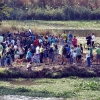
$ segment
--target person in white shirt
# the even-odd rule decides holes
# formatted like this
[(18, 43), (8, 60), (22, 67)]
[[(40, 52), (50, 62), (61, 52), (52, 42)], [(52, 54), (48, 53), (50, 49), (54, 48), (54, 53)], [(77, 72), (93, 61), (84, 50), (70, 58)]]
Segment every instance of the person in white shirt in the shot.
[(39, 55), (40, 53), (40, 47), (38, 45), (36, 48), (36, 54)]
[(40, 38), (38, 39), (40, 44), (43, 43), (43, 40)]
[(92, 37), (91, 43), (92, 45), (93, 48), (94, 46), (95, 38), (96, 38), (93, 32), (91, 37)]
[(20, 59), (22, 59), (24, 55), (24, 51), (25, 49), (21, 46), (19, 46), (18, 49), (20, 57)]
[(14, 46), (15, 51), (17, 48), (18, 50), (18, 47), (16, 43)]
[(73, 55), (74, 49), (75, 48), (71, 47), (70, 52), (70, 64), (73, 64)]
[(73, 61), (75, 65), (76, 61), (77, 54), (75, 49), (72, 55), (73, 57)]
[(32, 71), (32, 62), (28, 62), (30, 63), (27, 63), (27, 67), (28, 71)]
[(91, 65), (90, 56), (90, 51), (88, 47), (88, 50), (86, 54), (87, 66), (88, 67), (92, 66)]
[(14, 38), (13, 40), (12, 38), (11, 42), (14, 47), (15, 42)]
[(58, 61), (59, 65), (63, 60), (63, 45), (59, 45), (58, 48), (58, 59), (59, 57)]

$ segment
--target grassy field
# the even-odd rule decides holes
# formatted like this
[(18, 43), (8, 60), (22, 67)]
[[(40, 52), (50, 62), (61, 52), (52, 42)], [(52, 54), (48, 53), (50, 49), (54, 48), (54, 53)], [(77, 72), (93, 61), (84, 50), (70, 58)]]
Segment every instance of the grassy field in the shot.
[[(33, 31), (39, 33), (48, 33), (48, 31), (49, 31), (54, 34), (59, 33), (61, 33), (61, 31), (68, 30), (75, 30), (73, 31), (78, 30), (79, 32), (79, 30), (83, 31), (82, 30), (86, 32), (83, 33), (86, 33), (90, 31), (90, 30), (92, 31), (96, 31), (100, 30), (100, 21), (96, 22), (98, 21), (45, 21), (35, 20), (31, 20), (17, 21), (13, 20), (11, 21), (3, 21), (1, 26), (0, 31), (7, 32), (7, 31), (11, 31), (16, 32), (17, 29), (17, 31), (19, 30), (23, 31), (28, 29), (31, 28), (32, 30)], [(87, 29), (89, 31), (86, 31)], [(99, 33), (98, 31), (97, 33)]]
[(80, 29), (78, 30), (82, 29), (85, 30), (83, 29), (87, 29), (90, 30), (88, 29), (92, 30), (90, 29), (95, 30), (99, 30), (100, 28), (100, 21), (96, 22), (97, 21), (45, 21), (35, 20), (31, 21), (33, 20), (29, 20), (27, 21), (3, 21), (2, 24), (4, 26), (13, 26), (14, 25), (18, 27), (19, 28), (23, 27), (26, 28), (30, 27), (33, 28), (34, 27), (38, 29), (60, 29), (58, 30), (65, 29)]
[[(100, 78), (91, 78), (83, 79), (75, 77), (69, 77), (71, 78), (54, 79), (25, 79), (27, 80), (23, 79), (9, 80), (8, 81), (2, 80), (0, 82), (0, 95), (22, 95), (26, 96), (41, 97), (57, 97), (66, 98), (70, 98), (70, 100), (73, 98), (73, 100), (100, 100)], [(65, 98), (64, 100), (66, 100)]]

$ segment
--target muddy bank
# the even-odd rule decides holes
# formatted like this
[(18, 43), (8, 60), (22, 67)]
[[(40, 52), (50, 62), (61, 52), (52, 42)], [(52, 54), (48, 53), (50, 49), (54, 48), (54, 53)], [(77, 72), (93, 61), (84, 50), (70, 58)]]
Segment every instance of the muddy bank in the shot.
[(25, 67), (13, 67), (0, 71), (0, 78), (60, 78), (72, 76), (83, 77), (81, 78), (85, 77), (83, 78), (87, 77), (85, 78), (90, 77), (100, 77), (100, 65), (94, 65), (91, 67), (84, 67), (84, 65), (82, 66), (83, 65), (78, 66), (72, 65), (73, 66), (69, 66), (63, 65), (64, 66), (57, 65), (55, 66), (42, 66), (34, 67), (33, 66), (32, 71), (28, 71)]

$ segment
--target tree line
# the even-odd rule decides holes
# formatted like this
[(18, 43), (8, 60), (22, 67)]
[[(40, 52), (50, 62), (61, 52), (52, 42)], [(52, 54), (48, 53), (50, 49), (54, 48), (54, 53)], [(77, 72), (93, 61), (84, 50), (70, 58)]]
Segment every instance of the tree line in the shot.
[[(7, 19), (12, 20), (96, 20), (100, 19), (100, 0), (2, 0), (4, 5), (5, 5), (10, 8), (9, 10), (8, 8), (6, 12), (9, 12), (10, 9), (10, 14), (9, 16), (5, 16), (8, 14), (2, 13), (0, 13), (0, 17), (1, 15), (3, 20)], [(1, 4), (0, 6), (2, 6)], [(2, 11), (4, 12), (6, 11)], [(11, 10), (12, 9), (14, 10)]]

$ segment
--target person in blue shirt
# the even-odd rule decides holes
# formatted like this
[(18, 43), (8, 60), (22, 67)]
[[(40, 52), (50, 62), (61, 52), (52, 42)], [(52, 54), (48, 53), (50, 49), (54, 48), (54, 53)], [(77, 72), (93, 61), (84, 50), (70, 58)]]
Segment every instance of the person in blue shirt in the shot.
[(68, 41), (67, 42), (71, 45), (72, 44), (72, 40), (73, 36), (72, 32), (70, 31), (68, 35)]
[(69, 63), (70, 61), (70, 45), (69, 47), (67, 43), (66, 46), (66, 63)]
[(32, 54), (30, 50), (30, 48), (29, 48), (26, 55), (26, 59), (28, 60), (29, 63), (31, 60)]
[(53, 36), (51, 39), (52, 43), (55, 43), (55, 38)]
[(51, 46), (52, 43), (52, 39), (51, 35), (48, 36), (48, 40)]

